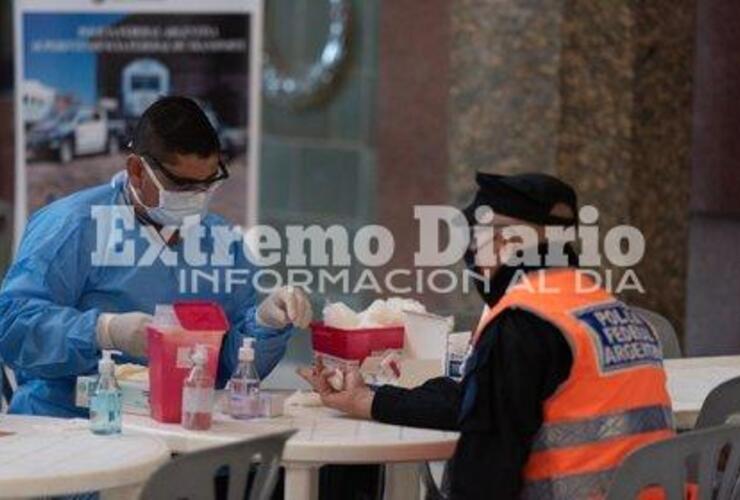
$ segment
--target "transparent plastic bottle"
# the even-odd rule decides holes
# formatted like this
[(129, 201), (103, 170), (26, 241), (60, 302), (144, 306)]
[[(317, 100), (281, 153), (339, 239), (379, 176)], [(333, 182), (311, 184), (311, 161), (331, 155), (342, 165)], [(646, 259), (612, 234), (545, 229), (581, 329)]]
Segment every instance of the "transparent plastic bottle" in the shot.
[(260, 393), (260, 381), (255, 364), (255, 354), (253, 346), (254, 338), (244, 338), (242, 346), (239, 351), (239, 366), (229, 382), (229, 407), (230, 415), (236, 419), (249, 419), (262, 416), (262, 411)]
[(214, 402), (214, 380), (207, 370), (208, 352), (207, 345), (195, 345), (191, 358), (193, 366), (183, 386), (182, 409), (182, 418), (181, 423), (184, 428), (192, 430), (207, 430), (211, 428)]
[(122, 393), (115, 377), (115, 365), (112, 359), (112, 354), (119, 354), (119, 352), (104, 350), (98, 366), (99, 375), (90, 399), (90, 429), (94, 434), (106, 435), (120, 433), (122, 425)]

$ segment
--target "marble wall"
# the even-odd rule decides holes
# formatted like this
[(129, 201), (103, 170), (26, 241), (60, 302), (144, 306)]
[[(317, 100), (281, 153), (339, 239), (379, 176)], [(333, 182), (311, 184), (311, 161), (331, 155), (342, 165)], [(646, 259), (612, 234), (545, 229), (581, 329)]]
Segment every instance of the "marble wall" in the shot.
[(645, 235), (648, 246), (646, 258), (637, 270), (649, 291), (645, 297), (634, 296), (633, 301), (667, 315), (683, 335), (686, 325), (686, 308), (689, 225), (689, 195), (692, 184), (691, 168), (692, 126), (693, 119), (692, 98), (694, 74), (696, 0), (652, 0), (648, 2), (635, 2), (636, 30), (633, 131), (634, 157), (630, 195), (630, 219)]
[(555, 173), (557, 167), (558, 139), (561, 117), (560, 79), (563, 0), (528, 1), (474, 0), (459, 0), (451, 13), (449, 137), (451, 191), (454, 203), (464, 205), (469, 199), (474, 183), (471, 173), (477, 170), (494, 170), (501, 173), (511, 173), (535, 170)]
[(474, 170), (507, 173), (541, 171), (557, 175), (574, 184), (582, 202), (599, 207), (601, 233), (618, 224), (634, 224), (646, 235), (647, 254), (636, 270), (646, 294), (626, 294), (625, 299), (665, 314), (682, 331), (684, 318), (690, 150), (691, 108), (695, 0), (655, 0), (650, 2), (574, 0), (519, 1), (515, 0), (460, 0), (452, 13), (450, 128), (451, 188), (453, 199), (460, 202), (470, 197)]

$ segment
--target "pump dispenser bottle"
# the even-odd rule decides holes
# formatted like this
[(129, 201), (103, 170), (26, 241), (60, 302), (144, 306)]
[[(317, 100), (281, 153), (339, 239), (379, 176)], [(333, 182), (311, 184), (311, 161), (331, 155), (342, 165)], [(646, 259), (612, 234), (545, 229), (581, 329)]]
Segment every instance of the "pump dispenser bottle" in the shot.
[(115, 377), (115, 365), (112, 359), (112, 354), (121, 354), (116, 351), (104, 350), (98, 366), (99, 376), (90, 399), (90, 428), (93, 433), (103, 435), (121, 433), (122, 407), (122, 394)]
[(248, 419), (262, 416), (260, 398), (260, 381), (255, 364), (255, 354), (253, 346), (254, 338), (244, 338), (242, 346), (239, 351), (239, 363), (238, 368), (229, 382), (229, 406), (231, 417), (238, 419)]
[(184, 384), (182, 403), (182, 426), (187, 429), (196, 430), (208, 430), (212, 425), (212, 419), (214, 400), (214, 388), (215, 382), (207, 370), (208, 354), (207, 346), (199, 344), (195, 346), (191, 358), (193, 366)]

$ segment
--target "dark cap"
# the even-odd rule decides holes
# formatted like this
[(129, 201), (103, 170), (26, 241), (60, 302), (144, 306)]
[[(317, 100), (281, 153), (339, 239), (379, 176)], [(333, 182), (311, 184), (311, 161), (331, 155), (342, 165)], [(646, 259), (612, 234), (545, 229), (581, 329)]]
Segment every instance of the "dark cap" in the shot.
[[(475, 197), (471, 204), (463, 210), (468, 223), (472, 225), (476, 224), (474, 216), (476, 209), (481, 206), (488, 206), (496, 213), (508, 216), (539, 225), (563, 225), (567, 226), (575, 224), (577, 219), (577, 196), (572, 187), (566, 183), (550, 175), (539, 173), (530, 173), (507, 176), (478, 172), (476, 176), (478, 187)], [(566, 217), (552, 215), (553, 208), (559, 204), (563, 204), (571, 209), (573, 217)]]

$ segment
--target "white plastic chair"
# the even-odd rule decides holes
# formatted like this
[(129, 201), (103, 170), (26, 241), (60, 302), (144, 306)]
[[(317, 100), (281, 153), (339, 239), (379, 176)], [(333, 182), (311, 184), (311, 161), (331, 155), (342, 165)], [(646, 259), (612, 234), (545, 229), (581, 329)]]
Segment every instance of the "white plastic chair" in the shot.
[(12, 372), (0, 362), (0, 412), (6, 411), (11, 401), (14, 391), (14, 378)]
[(666, 440), (653, 443), (635, 451), (627, 457), (614, 476), (605, 500), (635, 500), (643, 490), (652, 487), (661, 487), (665, 493), (665, 500), (684, 500), (687, 496), (687, 483), (693, 483), (697, 489), (697, 500), (735, 500), (740, 499), (740, 430), (738, 426), (726, 425), (682, 434)]
[(216, 499), (215, 479), (219, 476), (228, 474), (228, 500), (269, 500), (277, 483), (280, 461), (285, 444), (295, 431), (288, 431), (254, 438), (223, 446), (181, 455), (175, 458), (158, 469), (146, 484), (141, 496), (141, 500), (180, 500), (184, 499), (201, 500)]
[(682, 353), (677, 334), (675, 329), (668, 319), (656, 312), (636, 306), (629, 306), (646, 321), (652, 325), (655, 330), (662, 345), (663, 355), (664, 359), (673, 359), (682, 357)]
[(730, 416), (740, 413), (740, 376), (726, 381), (713, 389), (709, 394), (703, 403), (694, 429), (700, 429), (725, 424)]

